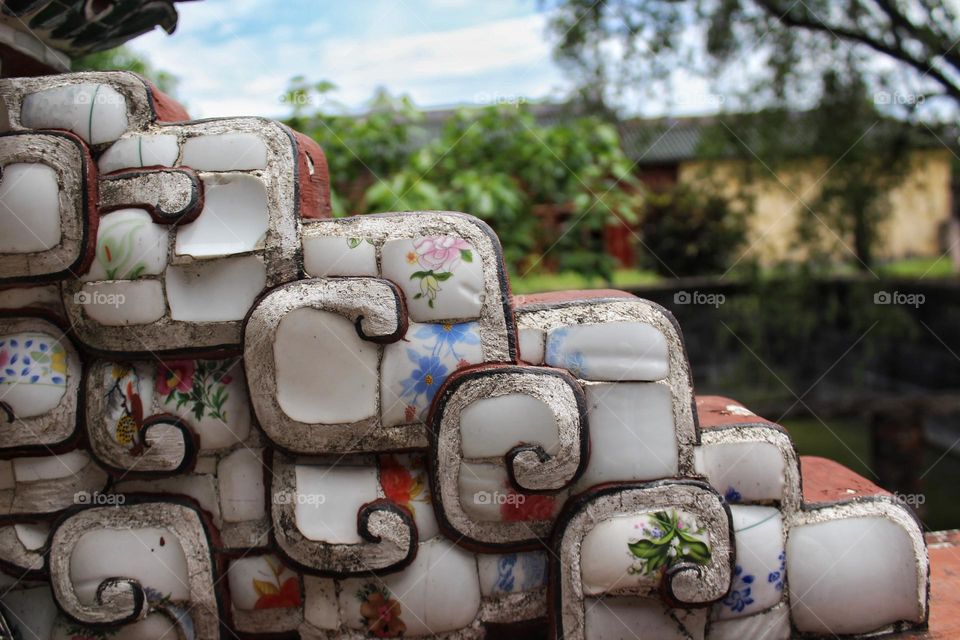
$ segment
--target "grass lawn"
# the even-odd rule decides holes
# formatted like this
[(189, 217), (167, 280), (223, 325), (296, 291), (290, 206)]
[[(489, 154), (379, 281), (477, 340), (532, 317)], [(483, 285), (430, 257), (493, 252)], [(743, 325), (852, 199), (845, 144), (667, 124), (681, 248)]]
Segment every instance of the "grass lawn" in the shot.
[(878, 275), (884, 276), (912, 278), (940, 278), (953, 277), (957, 275), (953, 270), (952, 262), (948, 256), (941, 257), (915, 258), (906, 259), (881, 265), (875, 269)]
[(576, 272), (542, 273), (531, 273), (524, 276), (511, 276), (511, 285), (514, 293), (521, 294), (562, 290), (609, 288), (625, 288), (659, 282), (662, 278), (654, 272), (631, 269), (619, 269), (614, 272), (613, 280), (609, 283), (600, 278), (588, 278)]

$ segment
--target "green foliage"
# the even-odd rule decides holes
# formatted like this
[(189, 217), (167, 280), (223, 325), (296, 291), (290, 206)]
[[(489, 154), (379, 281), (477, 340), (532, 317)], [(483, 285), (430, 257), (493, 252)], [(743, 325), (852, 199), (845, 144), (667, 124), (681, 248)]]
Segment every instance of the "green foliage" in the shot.
[(698, 191), (685, 184), (680, 184), (672, 188), (650, 193), (645, 203), (640, 230), (650, 254), (649, 267), (665, 275), (686, 276), (724, 273), (736, 260), (743, 247), (747, 226), (746, 218), (742, 209), (733, 206), (726, 200), (711, 192)]
[[(540, 125), (526, 106), (501, 105), (459, 110), (429, 134), (423, 118), (407, 98), (395, 98), (382, 91), (375, 97), (368, 112), (360, 116), (343, 115), (329, 96), (334, 86), (327, 82), (312, 84), (295, 77), (285, 98), (293, 111), (287, 122), (317, 140), (327, 153), (337, 215), (439, 209), (466, 211), (488, 222), (500, 236), (508, 266), (517, 274), (545, 266), (610, 277), (614, 264), (603, 245), (603, 227), (620, 219), (634, 222), (642, 191), (622, 150), (616, 128), (598, 118), (570, 118), (551, 125)], [(560, 229), (545, 227), (536, 211), (560, 214)]]
[(145, 57), (124, 46), (120, 46), (112, 49), (88, 54), (74, 60), (71, 67), (73, 71), (101, 71), (120, 70), (131, 71), (145, 77), (155, 84), (162, 91), (171, 95), (175, 92), (178, 81), (176, 76), (166, 71), (155, 69), (151, 62)]

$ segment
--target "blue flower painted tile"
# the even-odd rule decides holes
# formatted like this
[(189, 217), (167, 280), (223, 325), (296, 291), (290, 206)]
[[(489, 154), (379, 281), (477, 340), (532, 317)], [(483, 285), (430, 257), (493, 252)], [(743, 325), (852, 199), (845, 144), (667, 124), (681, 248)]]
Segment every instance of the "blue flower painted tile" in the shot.
[(474, 322), (455, 324), (425, 324), (411, 322), (404, 340), (388, 345), (384, 350), (381, 384), (381, 410), (383, 425), (390, 426), (422, 422), (437, 391), (449, 375), (459, 368), (482, 362), (483, 358), (478, 323)]
[(780, 512), (775, 507), (731, 505), (731, 512), (735, 531), (737, 564), (735, 568), (733, 584), (727, 596), (714, 607), (714, 619), (729, 619), (755, 614), (777, 605), (783, 600), (785, 577), (785, 557), (782, 520)]
[(68, 362), (66, 349), (56, 337), (38, 332), (24, 332), (0, 336), (0, 395), (15, 416), (22, 418), (33, 417), (47, 413), (59, 404), (66, 390)]

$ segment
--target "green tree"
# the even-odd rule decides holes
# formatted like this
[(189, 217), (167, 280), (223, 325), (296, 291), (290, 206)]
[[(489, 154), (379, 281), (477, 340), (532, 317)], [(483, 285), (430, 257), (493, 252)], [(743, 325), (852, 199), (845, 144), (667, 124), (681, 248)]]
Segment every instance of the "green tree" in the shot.
[(99, 71), (122, 70), (131, 71), (145, 77), (155, 84), (160, 90), (171, 95), (175, 93), (178, 80), (175, 75), (166, 71), (156, 69), (146, 57), (124, 46), (120, 46), (112, 49), (88, 54), (73, 60), (72, 71)]

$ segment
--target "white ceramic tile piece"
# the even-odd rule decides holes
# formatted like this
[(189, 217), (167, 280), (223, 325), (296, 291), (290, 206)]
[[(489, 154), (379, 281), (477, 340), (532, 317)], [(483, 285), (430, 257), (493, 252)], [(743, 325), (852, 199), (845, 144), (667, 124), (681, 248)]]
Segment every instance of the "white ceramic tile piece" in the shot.
[(279, 608), (290, 608), (298, 606), (302, 602), (299, 576), (287, 567), (274, 555), (250, 555), (231, 561), (228, 570), (228, 582), (231, 601), (236, 609), (248, 611)]
[(33, 524), (15, 524), (14, 527), (16, 535), (21, 544), (27, 549), (33, 551), (37, 551), (45, 546), (50, 530), (50, 525), (47, 523), (37, 523)]
[(161, 319), (167, 313), (161, 282), (153, 279), (145, 279), (136, 281), (110, 281), (85, 283), (74, 298), (75, 302), (82, 305), (84, 313), (99, 324), (107, 326), (146, 325)]
[[(583, 592), (588, 595), (600, 595), (619, 589), (654, 589), (658, 587), (663, 569), (680, 562), (704, 565), (710, 560), (711, 539), (694, 515), (677, 509), (663, 509), (658, 511), (630, 514), (621, 514), (599, 522), (588, 531), (582, 542), (580, 563)], [(648, 553), (652, 549), (659, 553)]]
[(695, 449), (695, 464), (697, 471), (705, 476), (713, 487), (731, 503), (782, 500), (784, 496), (786, 478), (784, 457), (780, 451), (773, 443), (756, 441), (752, 442), (721, 443), (701, 446)]
[(545, 355), (546, 337), (546, 333), (540, 329), (530, 328), (522, 328), (518, 330), (519, 340), (519, 346), (521, 359), (531, 364), (543, 364)]
[(378, 345), (361, 339), (353, 322), (337, 313), (309, 308), (300, 308), (292, 311), (282, 318), (277, 328), (274, 350), (278, 404), (289, 417), (300, 422), (328, 424), (351, 423), (377, 415), (379, 352)]
[(590, 324), (559, 327), (549, 332), (546, 341), (545, 361), (549, 365), (566, 369), (581, 379), (601, 381), (652, 381), (664, 379), (669, 375), (669, 354), (665, 336), (651, 325), (637, 322)]
[(791, 630), (788, 607), (783, 604), (769, 610), (746, 617), (726, 620), (716, 620), (711, 622), (707, 640), (734, 640), (755, 639), (770, 640), (791, 640)]
[(379, 276), (376, 258), (376, 248), (371, 241), (361, 238), (348, 238), (324, 236), (312, 236), (303, 239), (304, 267), (307, 274), (314, 277), (333, 276)]
[(6, 619), (13, 627), (14, 637), (33, 640), (35, 638), (45, 640), (49, 638), (58, 612), (50, 587), (45, 585), (31, 588), (6, 590), (0, 598), (0, 602), (7, 614)]
[(241, 359), (237, 358), (218, 360), (192, 360), (158, 363), (155, 387), (164, 411), (179, 416), (187, 422), (200, 437), (200, 446), (202, 450), (218, 449), (232, 446), (245, 441), (250, 432), (251, 414)]
[(96, 255), (90, 269), (81, 279), (87, 281), (112, 280), (131, 280), (146, 275), (158, 275), (164, 272), (167, 262), (169, 236), (167, 227), (154, 223), (149, 213), (141, 209), (123, 209), (106, 214), (100, 218), (97, 234)]
[(773, 507), (736, 505), (730, 507), (736, 542), (736, 562), (731, 590), (713, 609), (713, 616), (718, 619), (726, 619), (749, 616), (774, 606), (782, 600), (786, 581), (786, 565), (782, 521), (779, 510)]
[(58, 406), (66, 391), (68, 363), (66, 351), (59, 338), (41, 332), (21, 332), (0, 336), (0, 396), (18, 418), (27, 418), (43, 415)]
[(358, 529), (358, 513), (361, 506), (378, 498), (378, 481), (376, 468), (371, 467), (297, 465), (296, 473), (295, 519), (298, 529), (307, 539), (332, 543), (353, 544), (362, 542)]
[(503, 554), (479, 554), (477, 558), (481, 589), (483, 596), (526, 592), (545, 587), (547, 583), (548, 560), (546, 552), (523, 552)]
[(49, 284), (47, 285), (32, 285), (6, 288), (0, 291), (0, 309), (20, 309), (28, 307), (36, 307), (59, 311), (63, 308), (58, 284)]
[(339, 604), (337, 596), (335, 580), (331, 579), (305, 575), (303, 579), (305, 596), (304, 601), (304, 619), (313, 626), (325, 630), (335, 630), (340, 628)]
[(460, 464), (460, 470), (458, 482), (460, 501), (463, 510), (472, 520), (489, 522), (534, 521), (550, 520), (555, 517), (564, 499), (563, 495), (525, 494), (515, 491), (510, 485), (505, 466), (486, 463), (465, 463)]
[(177, 254), (198, 257), (223, 256), (252, 251), (262, 246), (269, 224), (269, 211), (265, 184), (259, 177), (241, 174), (204, 176), (202, 180), (204, 187), (204, 204), (200, 215), (192, 222), (178, 227), (175, 249)]
[(384, 277), (392, 281), (402, 288), (406, 296), (408, 310), (412, 320), (419, 322), (447, 320), (472, 319), (479, 317), (483, 302), (484, 284), (481, 257), (467, 241), (455, 236), (444, 236), (440, 235), (386, 241), (382, 249), (382, 272)]
[(181, 165), (197, 170), (212, 171), (236, 171), (265, 169), (267, 161), (267, 150), (263, 141), (256, 135), (249, 133), (225, 133), (227, 134), (205, 135), (190, 137), (184, 143)]
[(15, 163), (3, 166), (0, 181), (0, 253), (28, 253), (46, 251), (59, 245), (61, 241), (61, 216), (59, 198), (59, 185), (56, 171), (49, 166), (37, 163)]
[(672, 399), (669, 387), (655, 383), (604, 383), (586, 386), (586, 396), (590, 429), (591, 462), (577, 486), (583, 489), (608, 481), (648, 480), (674, 476), (678, 471), (678, 446), (675, 433)]
[(175, 165), (179, 152), (179, 144), (176, 136), (167, 134), (133, 134), (117, 141), (106, 150), (97, 162), (101, 172), (108, 173), (122, 169), (158, 166), (168, 167)]
[[(397, 637), (402, 633), (403, 637), (426, 636), (457, 630), (470, 625), (476, 617), (481, 603), (481, 596), (475, 556), (463, 550), (441, 537), (431, 541), (420, 544), (416, 557), (409, 567), (398, 573), (387, 575), (381, 579), (351, 578), (342, 582), (339, 599), (342, 617), (347, 626), (354, 629), (366, 629), (371, 635), (383, 637)], [(374, 612), (381, 612), (386, 615), (378, 616)]]
[(520, 444), (539, 444), (550, 455), (555, 455), (559, 448), (559, 438), (557, 422), (553, 410), (540, 399), (520, 393), (514, 393), (498, 397), (481, 399), (464, 408), (460, 417), (460, 429), (462, 440), (462, 453), (465, 458), (479, 458), (505, 455), (509, 450)]
[(243, 319), (257, 297), (263, 290), (266, 284), (266, 270), (262, 260), (254, 256), (244, 256), (194, 264), (189, 266), (169, 266), (166, 273), (166, 289), (169, 301), (171, 317), (175, 320), (196, 322), (215, 321), (234, 321)]
[(455, 324), (425, 324), (410, 322), (405, 339), (385, 346), (381, 374), (381, 409), (383, 425), (388, 426), (413, 423), (425, 420), (427, 411), (438, 389), (450, 374), (460, 367), (483, 362), (483, 357), (478, 322)]
[(72, 131), (89, 143), (93, 145), (114, 141), (126, 131), (128, 124), (126, 99), (112, 87), (104, 84), (82, 83), (51, 88), (24, 96), (20, 120), (25, 127), (36, 129), (66, 129)]
[(90, 457), (85, 451), (75, 450), (62, 454), (40, 457), (21, 457), (13, 460), (13, 469), (14, 477), (17, 483), (59, 479), (74, 476), (90, 463)]
[(228, 522), (240, 522), (260, 519), (266, 515), (264, 488), (264, 469), (259, 450), (241, 448), (222, 459), (218, 466), (218, 478), (220, 491), (221, 511), (224, 520)]
[(658, 599), (646, 599), (623, 597), (611, 597), (602, 599), (588, 598), (585, 602), (585, 640), (703, 640), (706, 623), (706, 615), (703, 609), (685, 610), (668, 608)]
[(80, 602), (87, 605), (94, 604), (97, 590), (103, 582), (119, 575), (135, 580), (145, 587), (176, 600), (188, 600), (190, 596), (186, 556), (177, 537), (169, 529), (152, 527), (125, 529), (99, 529), (87, 532), (80, 537), (70, 557), (70, 577)]
[(210, 475), (202, 475), (196, 474), (158, 479), (144, 480), (129, 480), (117, 483), (114, 487), (114, 491), (118, 493), (151, 493), (183, 495), (193, 499), (205, 510), (209, 512), (216, 522), (221, 517), (219, 501), (214, 477)]
[(387, 498), (409, 509), (413, 514), (420, 543), (439, 535), (439, 528), (431, 500), (429, 477), (424, 456), (415, 454), (388, 454), (379, 457), (379, 474), (381, 490)]
[(786, 553), (791, 599), (791, 618), (799, 632), (834, 635), (867, 633), (899, 620), (918, 620), (921, 615), (913, 547), (909, 535), (902, 527), (888, 519), (860, 517), (795, 526), (790, 529)]

